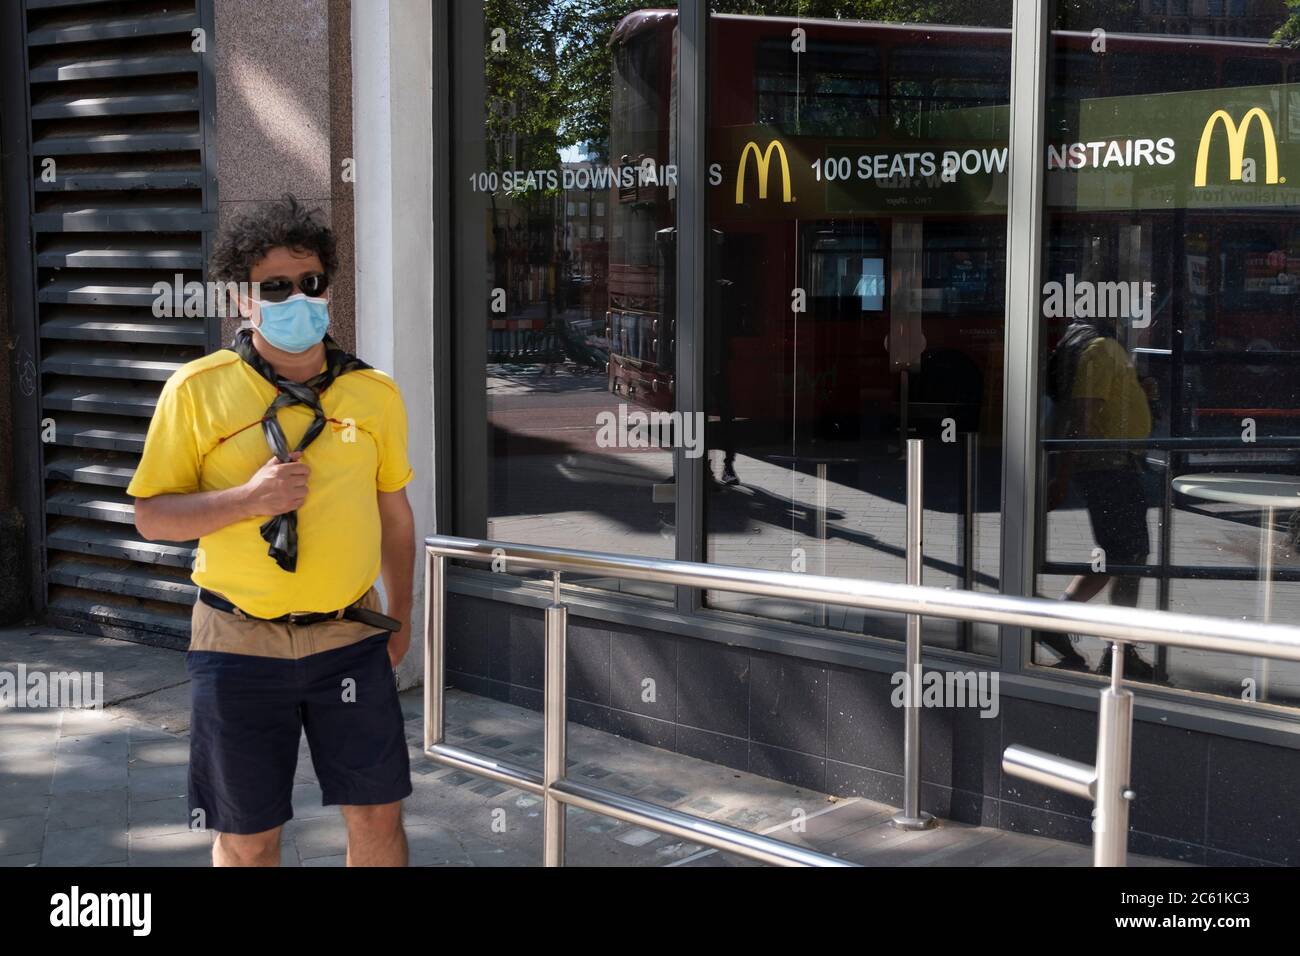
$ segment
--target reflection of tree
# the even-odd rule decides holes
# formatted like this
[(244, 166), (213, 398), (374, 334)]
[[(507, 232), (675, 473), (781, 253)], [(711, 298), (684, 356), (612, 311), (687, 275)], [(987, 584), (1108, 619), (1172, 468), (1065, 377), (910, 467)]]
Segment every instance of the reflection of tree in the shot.
[[(489, 169), (539, 169), (553, 167), (560, 149), (585, 143), (590, 152), (603, 155), (608, 143), (611, 109), (612, 53), (609, 42), (615, 27), (627, 14), (652, 5), (636, 0), (485, 0), (485, 51), (488, 99)], [(506, 31), (507, 51), (493, 53), (491, 31), (501, 25)]]
[(1286, 7), (1289, 13), (1287, 18), (1272, 35), (1270, 42), (1275, 45), (1291, 48), (1300, 47), (1300, 0), (1286, 0)]
[(568, 101), (564, 129), (570, 143), (587, 143), (591, 152), (600, 156), (607, 156), (612, 106), (612, 51), (609, 41), (614, 29), (623, 17), (637, 10), (652, 6), (665, 7), (673, 4), (638, 2), (634, 0), (574, 0), (560, 5), (563, 9), (558, 17), (565, 40), (561, 77), (564, 93)]
[[(561, 128), (567, 109), (560, 64), (564, 41), (556, 13), (557, 4), (548, 0), (484, 0), (486, 106), (485, 169), (493, 172), (555, 170), (562, 146)], [(489, 191), (493, 285), (508, 289), (508, 300), (516, 313), (528, 305), (527, 282), (534, 266), (546, 267), (555, 243), (554, 199), (543, 183), (537, 188), (504, 197), (496, 186)], [(496, 42), (504, 41), (505, 50), (493, 49)], [(552, 300), (546, 299), (548, 317)]]
[[(565, 110), (557, 52), (557, 33), (551, 0), (484, 0), (484, 16), (489, 35), (485, 39), (487, 95), (487, 161), (489, 170), (542, 169), (553, 167), (560, 145), (558, 132)], [(505, 52), (493, 52), (491, 32), (499, 27), (505, 30)]]

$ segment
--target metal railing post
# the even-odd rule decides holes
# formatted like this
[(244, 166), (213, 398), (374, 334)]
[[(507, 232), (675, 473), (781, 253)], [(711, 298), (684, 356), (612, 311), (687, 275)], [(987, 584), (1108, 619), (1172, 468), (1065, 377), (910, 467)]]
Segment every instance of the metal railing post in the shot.
[(1111, 683), (1101, 694), (1098, 731), (1094, 818), (1094, 867), (1121, 867), (1126, 865), (1128, 830), (1129, 802), (1135, 797), (1130, 787), (1131, 744), (1134, 695), (1123, 687), (1123, 642), (1114, 642), (1109, 650), (1112, 655)]
[(445, 728), (445, 577), (446, 557), (426, 550), (425, 598), (424, 744), (426, 752), (433, 746), (444, 742)]
[(566, 809), (565, 804), (553, 794), (551, 788), (564, 780), (566, 771), (566, 731), (567, 727), (566, 664), (567, 609), (559, 603), (559, 573), (554, 574), (553, 604), (545, 609), (544, 718), (543, 794), (544, 804), (543, 825), (544, 865), (550, 867), (564, 866)]
[[(1274, 572), (1275, 530), (1274, 532), (1275, 507), (1268, 506), (1263, 509), (1261, 516), (1260, 559), (1259, 575), (1260, 579), (1260, 592), (1258, 600), (1258, 611), (1261, 622), (1266, 623), (1272, 622), (1272, 587)], [(1262, 702), (1268, 699), (1269, 691), (1271, 663), (1268, 658), (1260, 657), (1253, 660), (1253, 674), (1255, 682), (1256, 700)]]
[[(963, 517), (961, 538), (963, 586), (965, 590), (975, 590), (977, 581), (976, 554), (978, 499), (978, 459), (979, 449), (977, 432), (964, 432), (963, 437), (963, 472), (962, 503)], [(969, 650), (973, 641), (974, 627), (971, 621), (963, 621), (959, 623), (960, 645), (961, 650)]]
[(1093, 866), (1120, 867), (1126, 866), (1129, 804), (1136, 797), (1130, 786), (1133, 693), (1123, 687), (1124, 641), (1115, 641), (1107, 651), (1112, 655), (1111, 683), (1101, 694), (1095, 767), (1019, 745), (1012, 745), (1004, 751), (1002, 767), (1011, 775), (1094, 801), (1092, 826), (1093, 838)]
[[(827, 574), (828, 492), (828, 470), (826, 462), (816, 462), (816, 525), (815, 532), (819, 547), (819, 574), (823, 575)], [(827, 604), (818, 604), (816, 612), (816, 626), (826, 626), (828, 613)]]
[[(904, 809), (892, 818), (893, 825), (903, 829), (924, 829), (934, 825), (934, 818), (920, 809), (921, 743), (920, 723), (921, 709), (921, 617), (917, 614), (908, 614), (906, 628), (906, 692), (904, 696)], [(921, 585), (923, 565), (923, 442), (919, 439), (907, 439), (906, 497), (906, 584)]]

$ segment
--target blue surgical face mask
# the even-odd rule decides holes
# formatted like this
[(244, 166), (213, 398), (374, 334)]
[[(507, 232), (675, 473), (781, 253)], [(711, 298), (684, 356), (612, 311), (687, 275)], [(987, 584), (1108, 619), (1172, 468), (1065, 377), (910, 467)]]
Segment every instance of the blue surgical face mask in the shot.
[(262, 323), (257, 327), (262, 336), (274, 347), (286, 352), (299, 353), (322, 341), (328, 327), (328, 300), (321, 298), (312, 298), (298, 292), (281, 302), (257, 301)]

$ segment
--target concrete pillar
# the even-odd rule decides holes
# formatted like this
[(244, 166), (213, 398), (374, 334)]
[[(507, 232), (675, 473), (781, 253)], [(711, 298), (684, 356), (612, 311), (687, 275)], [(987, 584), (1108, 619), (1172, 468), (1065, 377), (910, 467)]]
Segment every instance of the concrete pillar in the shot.
[[(419, 541), (434, 531), (433, 355), (432, 52), (432, 4), (427, 0), (371, 0), (354, 6), (352, 23), (353, 137), (356, 160), (355, 206), (357, 351), (368, 362), (391, 373), (402, 390), (408, 413), (410, 458), (417, 477), (406, 488), (414, 511)], [(416, 572), (416, 627), (412, 647), (399, 672), (400, 687), (417, 685), (422, 676), (423, 551)]]
[[(352, 183), (343, 179), (343, 162), (351, 156), (351, 86), (350, 51), (351, 0), (222, 0), (216, 4), (216, 43), (218, 224), (289, 191), (310, 208), (319, 207), (339, 238), (339, 267), (331, 286), (331, 334), (345, 347), (354, 349)], [(223, 321), (221, 343), (228, 344), (239, 322), (232, 317)]]

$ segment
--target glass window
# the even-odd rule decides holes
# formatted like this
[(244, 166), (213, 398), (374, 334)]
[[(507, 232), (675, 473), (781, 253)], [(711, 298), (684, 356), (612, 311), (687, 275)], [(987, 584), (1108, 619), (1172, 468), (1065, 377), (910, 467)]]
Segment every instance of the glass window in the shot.
[[(800, 3), (715, 2), (711, 3), (707, 158), (710, 173), (706, 311), (703, 317), (707, 415), (706, 552), (710, 562), (898, 581), (904, 579), (905, 439), (922, 438), (926, 447), (925, 583), (996, 590), (998, 586), (1010, 38), (1010, 3), (953, 4), (980, 17), (941, 14), (947, 4), (926, 4), (926, 24), (888, 4), (818, 3), (814, 19)], [(713, 607), (856, 633), (901, 637), (901, 620), (710, 592), (705, 599)], [(996, 650), (996, 630), (927, 620), (927, 642), (989, 654)], [(864, 5), (886, 19), (863, 20)]]
[(1291, 65), (1281, 57), (1237, 56), (1225, 58), (1221, 70), (1221, 85), (1225, 87), (1239, 87), (1269, 85), (1276, 85), (1284, 80), (1287, 67)]
[[(1294, 26), (1275, 4), (1251, 3), (1244, 35), (1208, 43), (1198, 37), (1151, 30), (1120, 15), (1098, 14), (1096, 25), (1110, 32), (1104, 55), (1091, 49), (1089, 34), (1059, 29), (1051, 40), (1050, 93), (1039, 376), (1041, 396), (1036, 589), (1046, 597), (1291, 622), (1300, 609), (1300, 384), (1294, 370), (1300, 351), (1300, 152), (1292, 150), (1299, 90), (1286, 82), (1293, 51), (1268, 41)], [(1127, 651), (1126, 676), (1235, 698), (1293, 704), (1300, 701), (1300, 666), (1140, 645)], [(1036, 635), (1032, 661), (1043, 666), (1105, 672), (1104, 644), (1093, 637)]]
[[(457, 462), (458, 531), (494, 539), (662, 557), (675, 555), (674, 445), (702, 441), (675, 409), (674, 245), (676, 185), (674, 122), (675, 14), (662, 9), (630, 12), (627, 3), (489, 2), (452, 5), (456, 86), (454, 198), (458, 230), (455, 302), (456, 381), (465, 419), (484, 432), (459, 439), (465, 460)], [(589, 582), (670, 599), (672, 588)]]
[[(461, 410), (455, 485), (461, 534), (671, 558), (677, 550), (675, 447), (705, 460), (704, 552), (712, 562), (885, 580), (904, 580), (905, 440), (925, 440), (925, 583), (999, 591), (1011, 4), (820, 4), (713, 0), (709, 14), (703, 315), (693, 317), (704, 367), (701, 410), (677, 406), (676, 11), (560, 1), (523, 5), (491, 2), (454, 6), (455, 382)], [(1043, 274), (1038, 332), (1038, 483), (1033, 504), (1035, 589), (1041, 596), (1284, 621), (1300, 610), (1300, 485), (1300, 154), (1289, 147), (1300, 138), (1300, 13), (1253, 0), (1229, 4), (1231, 36), (1207, 39), (1213, 6), (1151, 4), (1055, 4), (1047, 77)], [(1300, 696), (1300, 667), (1138, 646), (1128, 660), (1129, 676), (1194, 691), (1293, 705)], [(847, 633), (902, 637), (902, 620), (708, 592), (709, 607)], [(1100, 640), (1032, 635), (1029, 666), (1098, 671), (1103, 663)], [(997, 630), (933, 620), (925, 628), (930, 644), (994, 655)], [(671, 600), (672, 588), (588, 581)]]
[[(754, 51), (753, 113), (758, 121), (789, 134), (822, 135), (827, 137), (874, 136), (880, 113), (880, 54), (868, 37), (860, 35), (851, 41), (813, 37), (797, 55), (792, 55), (791, 44), (784, 37), (761, 40)], [(720, 96), (738, 95), (738, 91), (717, 91)], [(726, 22), (719, 22), (718, 29), (728, 29)]]

